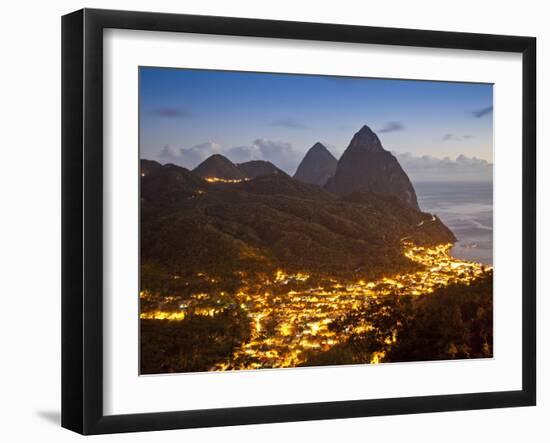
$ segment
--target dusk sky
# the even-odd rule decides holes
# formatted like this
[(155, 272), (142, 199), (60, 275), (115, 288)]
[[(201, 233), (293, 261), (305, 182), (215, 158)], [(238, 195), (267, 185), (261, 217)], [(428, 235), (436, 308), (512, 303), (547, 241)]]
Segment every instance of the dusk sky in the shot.
[(493, 87), (487, 84), (458, 83), (235, 72), (141, 67), (140, 72), (140, 157), (166, 163), (174, 163), (192, 169), (210, 155), (220, 152), (236, 163), (256, 159), (268, 160), (292, 175), (306, 151), (319, 140), (338, 158), (348, 145), (353, 135), (365, 124), (377, 133), (384, 147), (394, 153), (414, 181), (431, 180), (490, 180), (492, 176), (493, 126)]

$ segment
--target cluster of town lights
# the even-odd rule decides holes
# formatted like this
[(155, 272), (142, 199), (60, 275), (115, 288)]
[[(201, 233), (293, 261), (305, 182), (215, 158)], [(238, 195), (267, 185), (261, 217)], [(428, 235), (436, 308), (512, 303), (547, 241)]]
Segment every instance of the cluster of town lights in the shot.
[[(328, 285), (308, 287), (309, 274), (303, 273), (289, 274), (279, 269), (273, 278), (261, 286), (261, 291), (244, 285), (236, 295), (236, 302), (247, 314), (251, 323), (251, 338), (235, 351), (229, 360), (214, 366), (211, 370), (222, 370), (293, 367), (306, 362), (309, 351), (324, 351), (343, 341), (356, 330), (335, 333), (329, 326), (333, 321), (354, 310), (360, 309), (374, 298), (391, 294), (419, 295), (432, 293), (438, 288), (454, 283), (470, 283), (491, 268), (484, 265), (455, 258), (450, 255), (451, 243), (432, 247), (422, 247), (403, 241), (404, 255), (414, 262), (423, 265), (423, 269), (415, 272), (384, 277), (373, 281), (342, 282), (332, 279)], [(196, 294), (176, 310), (157, 310), (141, 313), (141, 319), (182, 320), (189, 314), (202, 315), (213, 317), (231, 306), (219, 300), (226, 299), (227, 294), (223, 293)], [(370, 362), (377, 363), (383, 357), (375, 354)], [(292, 289), (284, 288), (289, 282), (293, 282)], [(140, 295), (145, 299), (150, 295), (145, 291)], [(365, 324), (357, 327), (365, 329)]]
[(249, 181), (250, 179), (249, 178), (237, 179), (228, 179), (217, 177), (209, 177), (205, 178), (205, 180), (210, 183), (239, 183), (245, 181)]

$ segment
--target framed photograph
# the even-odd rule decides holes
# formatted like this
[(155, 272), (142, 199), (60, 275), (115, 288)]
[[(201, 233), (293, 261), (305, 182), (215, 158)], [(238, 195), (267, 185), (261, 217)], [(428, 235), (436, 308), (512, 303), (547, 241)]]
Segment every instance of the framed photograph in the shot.
[(62, 426), (83, 434), (93, 434), (536, 405), (535, 269), (536, 247), (535, 112), (535, 38), (233, 18), (84, 9), (62, 17), (62, 157), (63, 163)]

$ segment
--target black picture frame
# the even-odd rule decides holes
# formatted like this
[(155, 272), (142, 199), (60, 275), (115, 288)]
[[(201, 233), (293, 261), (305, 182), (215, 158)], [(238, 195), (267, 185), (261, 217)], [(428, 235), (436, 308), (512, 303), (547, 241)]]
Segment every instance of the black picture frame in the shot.
[[(524, 37), (386, 28), (158, 13), (83, 9), (64, 16), (62, 20), (62, 426), (83, 434), (95, 434), (325, 419), (525, 406), (535, 405), (536, 399), (536, 38)], [(522, 390), (493, 392), (299, 404), (276, 405), (122, 415), (103, 415), (102, 277), (103, 255), (103, 146), (103, 30), (108, 28), (325, 41), (508, 52), (522, 54), (523, 73), (522, 136), (523, 172), (522, 343)]]

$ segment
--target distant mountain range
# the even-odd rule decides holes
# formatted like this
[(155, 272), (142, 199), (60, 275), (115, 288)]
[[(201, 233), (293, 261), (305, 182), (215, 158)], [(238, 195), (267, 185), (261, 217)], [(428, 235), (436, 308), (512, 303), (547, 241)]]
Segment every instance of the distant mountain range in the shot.
[(208, 158), (193, 171), (171, 164), (164, 165), (148, 160), (141, 160), (141, 251), (143, 283), (147, 288), (160, 290), (174, 284), (173, 275), (191, 276), (201, 273), (220, 277), (227, 285), (238, 285), (238, 279), (270, 275), (277, 269), (293, 272), (305, 271), (313, 275), (370, 278), (394, 272), (416, 269), (414, 264), (402, 255), (401, 242), (405, 237), (420, 245), (432, 245), (457, 241), (454, 235), (438, 218), (419, 210), (414, 189), (396, 159), (384, 149), (373, 132), (365, 126), (355, 136), (331, 174), (329, 169), (336, 159), (318, 142), (306, 155), (293, 179), (270, 162), (254, 161), (236, 165), (222, 155), (215, 155)]
[[(416, 193), (410, 180), (394, 155), (384, 149), (378, 137), (366, 124), (354, 136), (338, 161), (322, 143), (317, 142), (309, 149), (300, 163), (293, 178), (302, 182), (323, 186), (331, 193), (342, 196), (364, 191), (395, 196), (404, 203), (419, 210)], [(276, 173), (286, 174), (271, 162), (258, 160), (235, 164), (222, 155), (216, 154), (209, 157), (196, 167), (192, 172), (204, 179), (233, 180), (245, 180)], [(151, 168), (150, 163), (144, 163), (144, 169)]]
[[(366, 124), (353, 137), (349, 145), (339, 160), (320, 142), (315, 143), (306, 153), (299, 165), (293, 178), (300, 181), (324, 187), (332, 193), (343, 196), (362, 191), (393, 195), (412, 207), (419, 209), (416, 194), (411, 182), (396, 158), (388, 151), (384, 149), (378, 137)], [(192, 171), (202, 179), (218, 179), (228, 181), (246, 180), (275, 173), (286, 174), (270, 161), (256, 160), (235, 164), (222, 154), (214, 154), (206, 159)], [(144, 159), (141, 166), (143, 174), (160, 165), (154, 161)]]

